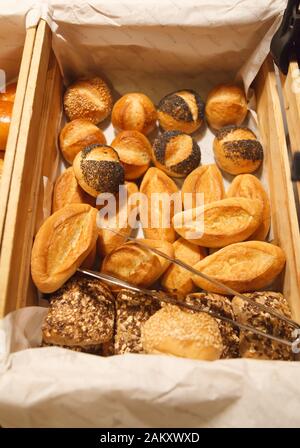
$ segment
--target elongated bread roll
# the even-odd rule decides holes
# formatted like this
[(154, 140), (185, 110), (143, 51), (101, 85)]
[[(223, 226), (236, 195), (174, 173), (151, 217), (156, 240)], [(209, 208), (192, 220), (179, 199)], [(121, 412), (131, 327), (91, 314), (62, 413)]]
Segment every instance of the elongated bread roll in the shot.
[[(170, 263), (163, 258), (156, 255), (145, 248), (141, 247), (136, 242), (128, 242), (119, 247), (105, 257), (103, 262), (101, 271), (136, 285), (147, 287), (152, 285), (164, 272), (168, 267)], [(140, 241), (150, 246), (155, 247), (173, 258), (174, 255), (173, 245), (165, 241), (157, 241), (142, 239)]]
[(140, 206), (140, 218), (146, 238), (174, 242), (177, 237), (172, 224), (172, 218), (174, 214), (174, 204), (172, 200), (170, 202), (171, 196), (179, 201), (181, 206), (180, 192), (175, 182), (171, 179), (162, 171), (157, 168), (151, 167), (147, 172), (144, 177), (140, 187), (140, 192), (146, 196), (147, 201), (146, 205), (142, 200)]
[(77, 269), (92, 250), (95, 245), (97, 236), (96, 220), (97, 210), (86, 204), (70, 204), (59, 210), (53, 214), (43, 223), (36, 236), (33, 246), (31, 258), (31, 270), (33, 281), (40, 291), (46, 293), (54, 292), (60, 287), (75, 273)]
[(197, 204), (197, 194), (203, 194), (203, 201), (205, 204), (223, 199), (225, 195), (222, 175), (216, 164), (210, 164), (201, 166), (192, 171), (186, 178), (182, 186), (181, 193), (182, 191), (182, 199), (185, 210), (196, 207), (203, 204)]
[[(285, 264), (285, 255), (283, 251), (280, 247), (265, 242), (255, 241), (248, 241), (230, 245), (205, 258), (196, 264), (194, 268), (218, 281), (219, 281), (239, 292), (256, 290), (270, 285), (273, 281), (283, 269)], [(194, 274), (193, 279), (194, 283), (199, 287), (210, 292), (223, 293), (228, 293), (220, 287)]]
[(262, 205), (260, 201), (252, 199), (240, 198), (228, 198), (222, 200), (210, 203), (201, 208), (187, 210), (179, 213), (174, 216), (173, 221), (174, 228), (181, 236), (195, 244), (211, 248), (222, 247), (245, 240), (257, 229), (262, 220)]
[(229, 188), (227, 192), (227, 197), (243, 197), (252, 199), (256, 199), (261, 201), (263, 207), (262, 216), (262, 221), (256, 230), (250, 237), (250, 239), (255, 240), (264, 240), (266, 237), (269, 231), (271, 219), (270, 208), (270, 204), (268, 196), (263, 187), (260, 181), (254, 175), (248, 174), (243, 174), (235, 177)]

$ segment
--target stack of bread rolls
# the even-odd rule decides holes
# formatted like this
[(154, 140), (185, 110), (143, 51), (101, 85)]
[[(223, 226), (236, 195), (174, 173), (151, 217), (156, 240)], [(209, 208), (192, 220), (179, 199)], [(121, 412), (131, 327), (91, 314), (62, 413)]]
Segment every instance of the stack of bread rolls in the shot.
[[(223, 288), (194, 274), (147, 249), (154, 248), (186, 264), (237, 291), (246, 293), (286, 316), (290, 315), (286, 301), (278, 292), (255, 292), (269, 287), (285, 267), (285, 255), (281, 248), (266, 241), (270, 227), (271, 218), (269, 198), (259, 179), (252, 173), (260, 168), (263, 157), (263, 148), (253, 132), (243, 125), (247, 112), (247, 101), (242, 88), (234, 85), (220, 85), (211, 91), (205, 104), (197, 92), (187, 89), (166, 94), (156, 106), (146, 94), (137, 92), (128, 93), (115, 101), (111, 89), (103, 79), (96, 77), (77, 81), (68, 87), (64, 95), (64, 110), (68, 121), (59, 134), (60, 151), (69, 166), (58, 178), (54, 186), (52, 215), (43, 222), (33, 244), (31, 268), (33, 281), (41, 292), (49, 294), (50, 306), (43, 327), (43, 345), (56, 345), (79, 351), (104, 355), (135, 353), (164, 354), (206, 360), (244, 356), (271, 359), (292, 359), (280, 344), (255, 343), (255, 339), (224, 322), (209, 315), (210, 310), (233, 320), (252, 323), (253, 310), (238, 299), (228, 296)], [(158, 301), (149, 295), (127, 291), (116, 287), (108, 289), (100, 280), (91, 280), (75, 272), (81, 266), (92, 268), (143, 288), (161, 289), (182, 301), (197, 305), (201, 311), (196, 312)], [(208, 149), (215, 155), (216, 164), (200, 165), (201, 149), (197, 141), (206, 121), (215, 134), (214, 146)], [(114, 216), (107, 216), (99, 223), (99, 218), (105, 207), (103, 197), (112, 198), (118, 206)], [(109, 142), (101, 127), (110, 118), (115, 131), (115, 137)], [(139, 219), (139, 232), (143, 232), (142, 247), (134, 241), (127, 241), (127, 236), (134, 234)], [(267, 315), (259, 313), (259, 328), (269, 328)], [(223, 177), (223, 173), (234, 176), (226, 192)], [(166, 208), (163, 201), (152, 202), (153, 195), (169, 200), (170, 207)], [(283, 331), (278, 322), (271, 322), (275, 332)], [(122, 201), (120, 186), (126, 191), (126, 202)], [(132, 222), (132, 211), (137, 219)]]

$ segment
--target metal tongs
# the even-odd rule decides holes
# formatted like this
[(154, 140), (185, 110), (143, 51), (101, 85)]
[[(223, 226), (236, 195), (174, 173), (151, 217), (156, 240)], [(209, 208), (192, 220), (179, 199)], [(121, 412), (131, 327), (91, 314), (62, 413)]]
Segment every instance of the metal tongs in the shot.
[[(181, 267), (194, 275), (199, 276), (223, 289), (225, 293), (236, 296), (249, 303), (258, 310), (263, 311), (283, 321), (298, 330), (300, 326), (299, 324), (265, 305), (255, 302), (247, 296), (236, 291), (219, 281), (201, 272), (178, 259), (171, 257), (159, 250), (149, 246), (138, 239), (134, 238), (114, 229), (108, 227), (105, 229), (123, 237), (127, 240), (132, 241), (141, 247), (148, 250), (161, 257)], [(168, 303), (183, 308), (199, 312), (203, 312), (202, 308), (179, 300), (162, 291), (155, 291), (142, 288), (107, 274), (96, 272), (88, 269), (78, 268), (77, 271), (95, 278), (102, 280), (107, 283), (113, 285), (149, 296), (158, 301)], [(291, 347), (300, 340), (298, 332), (296, 338), (293, 342), (287, 340), (264, 332), (254, 327), (241, 323), (209, 310), (205, 311), (213, 317), (219, 319), (243, 330), (246, 330), (266, 338), (286, 345)]]

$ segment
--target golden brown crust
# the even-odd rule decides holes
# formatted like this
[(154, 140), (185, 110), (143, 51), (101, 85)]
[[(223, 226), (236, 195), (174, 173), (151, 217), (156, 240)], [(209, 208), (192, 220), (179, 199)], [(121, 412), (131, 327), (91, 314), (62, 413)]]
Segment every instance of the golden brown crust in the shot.
[(260, 181), (254, 176), (250, 174), (238, 175), (240, 176), (235, 177), (229, 188), (227, 192), (227, 197), (244, 197), (254, 199), (261, 201), (263, 208), (262, 217), (262, 221), (257, 230), (248, 238), (254, 240), (264, 240), (268, 234), (270, 227), (271, 217), (270, 206), (270, 202), (268, 196), (263, 187)]
[(160, 307), (159, 303), (148, 296), (130, 291), (126, 290), (121, 290), (116, 299), (116, 320), (115, 343), (114, 350), (115, 354), (134, 353), (144, 353), (141, 340), (141, 329), (143, 325)]
[(115, 104), (112, 111), (112, 123), (114, 127), (119, 130), (135, 130), (147, 135), (154, 129), (156, 124), (157, 114), (155, 107), (149, 97), (141, 93), (128, 93), (120, 98)]
[(91, 269), (93, 269), (96, 259), (97, 251), (97, 245), (95, 244), (91, 251), (84, 260), (82, 264), (81, 265), (82, 268)]
[[(235, 320), (231, 302), (227, 297), (215, 294), (203, 293), (194, 293), (189, 295), (185, 298), (187, 303), (199, 307), (204, 312), (213, 312), (219, 315), (232, 320)], [(216, 319), (222, 337), (223, 347), (221, 358), (235, 358), (239, 357), (239, 329), (226, 321), (220, 319)]]
[(5, 152), (9, 131), (13, 107), (13, 103), (8, 101), (0, 101), (0, 150)]
[(141, 132), (135, 131), (121, 131), (112, 142), (111, 145), (117, 152), (125, 170), (125, 179), (130, 180), (138, 178), (146, 172), (150, 164), (152, 147), (149, 141)]
[(4, 152), (0, 151), (0, 182), (1, 182), (3, 170), (4, 160)]
[(216, 320), (205, 313), (192, 313), (184, 311), (178, 307), (169, 305), (163, 307), (147, 320), (142, 329), (142, 344), (144, 349), (147, 353), (172, 355), (187, 358), (205, 360), (215, 360), (220, 358), (223, 348), (221, 335)]
[(171, 176), (180, 178), (184, 177), (199, 165), (201, 158), (200, 148), (196, 141), (189, 135), (180, 131), (165, 131), (158, 136), (153, 143), (152, 154), (153, 161), (156, 167), (162, 170)]
[(52, 207), (52, 211), (54, 212), (60, 209), (69, 204), (76, 203), (84, 203), (95, 207), (95, 199), (82, 190), (78, 183), (74, 173), (73, 167), (70, 167), (64, 171), (57, 179), (54, 186)]
[(48, 311), (42, 327), (43, 339), (43, 343), (69, 347), (77, 347), (90, 351), (93, 347), (98, 348), (99, 345), (108, 341), (112, 338), (114, 325), (114, 298), (107, 286), (98, 280), (76, 276), (70, 280), (58, 291), (51, 298), (50, 307)]
[[(176, 238), (176, 234), (172, 224), (172, 218), (174, 214), (174, 205), (171, 201), (170, 213), (170, 217), (168, 213), (168, 206), (164, 206), (164, 199), (168, 200), (174, 194), (180, 195), (180, 193), (178, 188), (174, 181), (168, 177), (165, 173), (157, 168), (153, 167), (149, 168), (144, 177), (140, 186), (140, 192), (147, 196), (148, 202), (147, 206), (142, 202), (140, 205), (140, 217), (144, 232), (145, 237), (152, 239), (165, 240), (170, 242), (174, 242)], [(157, 205), (151, 199), (155, 193), (157, 198), (162, 200)]]
[(78, 182), (82, 189), (95, 198), (101, 193), (117, 193), (119, 190), (119, 186), (124, 183), (124, 169), (120, 162), (117, 152), (112, 147), (105, 145), (92, 145), (79, 152), (74, 160), (73, 164), (74, 172)]
[[(124, 280), (132, 284), (145, 287), (151, 286), (164, 272), (168, 267), (170, 263), (166, 260), (156, 255), (148, 250), (141, 247), (136, 242), (128, 242), (119, 247), (104, 258), (101, 271)], [(165, 241), (161, 241), (142, 239), (140, 241), (152, 247), (154, 247), (172, 257), (174, 254), (173, 248), (171, 244)]]
[(47, 293), (55, 291), (66, 281), (73, 275), (86, 257), (90, 253), (96, 242), (97, 235), (96, 220), (97, 210), (86, 204), (70, 204), (59, 210), (53, 214), (43, 223), (36, 236), (33, 246), (31, 258), (31, 270), (33, 281), (40, 291)]
[(5, 92), (1, 92), (0, 95), (0, 101), (5, 101), (12, 102), (12, 104), (15, 100), (15, 97), (16, 93), (17, 83), (12, 83), (7, 86)]
[(217, 163), (222, 170), (234, 175), (247, 173), (251, 173), (258, 169), (262, 162), (263, 158), (263, 151), (262, 146), (256, 138), (255, 134), (249, 129), (245, 127), (229, 126), (219, 130), (214, 140), (213, 146), (214, 154)]
[(184, 238), (195, 244), (206, 247), (215, 248), (222, 247), (245, 240), (256, 230), (262, 221), (262, 204), (259, 200), (244, 198), (227, 198), (222, 200), (210, 203), (201, 208), (186, 210), (175, 215), (173, 219), (173, 224), (176, 231)]
[(160, 126), (166, 131), (173, 130), (181, 131), (190, 134), (194, 132), (202, 125), (204, 117), (204, 104), (200, 96), (194, 90), (180, 90), (167, 95), (159, 102), (158, 109), (158, 118)]
[[(161, 283), (164, 289), (170, 292), (185, 295), (195, 291), (195, 286), (192, 280), (192, 275), (186, 270), (175, 264), (171, 264), (161, 279)], [(192, 244), (183, 238), (180, 238), (173, 243), (174, 255), (175, 258), (191, 266), (193, 266), (207, 255), (207, 250), (203, 247)]]
[(77, 154), (85, 148), (91, 145), (96, 144), (106, 144), (106, 139), (103, 133), (99, 128), (89, 121), (84, 119), (75, 119), (64, 126), (60, 133), (59, 138), (59, 143), (61, 151), (65, 160), (71, 164)]
[[(266, 312), (257, 309), (249, 303), (236, 296), (232, 299), (232, 304), (236, 319), (238, 322), (254, 327), (259, 330), (287, 340), (293, 341), (292, 334), (293, 328), (283, 321), (273, 316)], [(241, 330), (240, 335), (240, 344), (239, 348), (241, 357), (276, 360), (293, 360), (293, 354), (290, 347), (255, 334), (248, 331)], [(288, 304), (280, 292), (264, 291), (247, 294), (245, 294), (255, 302), (266, 306), (278, 312), (287, 318), (291, 318), (291, 315)]]
[[(196, 194), (203, 194), (204, 203), (214, 202), (224, 198), (225, 194), (222, 175), (216, 164), (210, 164), (201, 166), (192, 171), (185, 179), (181, 189), (184, 207), (185, 210), (197, 207), (197, 198)], [(191, 199), (187, 196), (185, 201), (185, 194), (191, 194)]]
[[(113, 227), (114, 231), (119, 229), (122, 235), (118, 235), (103, 227), (101, 230), (98, 226), (98, 239), (97, 243), (99, 255), (103, 257), (107, 255), (119, 246), (120, 246), (126, 242), (126, 236), (130, 235), (132, 228), (129, 221), (130, 213), (136, 206), (133, 201), (132, 204), (129, 199), (134, 194), (138, 193), (138, 188), (136, 184), (132, 182), (126, 182), (125, 187), (127, 191), (128, 198), (127, 203), (121, 204), (117, 197), (116, 203), (116, 207), (117, 213), (110, 218), (105, 216), (105, 226), (109, 227)], [(127, 214), (124, 210), (124, 207), (127, 207)]]
[[(285, 264), (285, 255), (280, 247), (264, 242), (256, 241), (249, 241), (230, 245), (205, 258), (193, 267), (239, 292), (242, 292), (260, 289), (267, 286), (273, 282), (273, 281), (283, 269)], [(210, 292), (221, 293), (227, 293), (223, 289), (200, 277), (195, 275), (193, 278), (194, 283), (199, 287)]]
[(111, 113), (113, 101), (111, 92), (106, 83), (99, 77), (85, 80), (78, 80), (68, 87), (64, 96), (64, 110), (70, 121), (79, 118), (88, 120), (95, 124), (103, 121)]
[(233, 85), (218, 85), (209, 94), (206, 103), (205, 112), (207, 121), (212, 128), (219, 129), (228, 125), (238, 125), (242, 124), (247, 114), (247, 101), (244, 92), (240, 87)]

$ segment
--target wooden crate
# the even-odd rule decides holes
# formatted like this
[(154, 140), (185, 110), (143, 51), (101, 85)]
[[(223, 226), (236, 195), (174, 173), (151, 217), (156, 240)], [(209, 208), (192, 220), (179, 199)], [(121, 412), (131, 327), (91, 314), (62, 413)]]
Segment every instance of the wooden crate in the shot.
[[(6, 149), (1, 183), (0, 206), (0, 246), (2, 241), (5, 220), (11, 183), (14, 163), (15, 159), (17, 143), (20, 129), (23, 107), (30, 68), (36, 33), (36, 28), (34, 27), (27, 30), (19, 73), (15, 100), (13, 110), (11, 124)], [(5, 66), (0, 68), (5, 70)]]
[[(61, 96), (62, 90), (62, 82), (56, 61), (51, 48), (50, 31), (42, 21), (38, 28), (34, 53), (35, 63), (32, 67), (29, 79), (31, 98), (26, 99), (35, 106), (24, 126), (19, 141), (5, 228), (4, 243), (0, 261), (1, 274), (0, 279), (0, 314), (5, 314), (19, 307), (37, 303), (37, 292), (30, 277), (30, 255), (35, 231), (40, 222), (42, 199), (42, 183), (43, 175), (51, 176), (55, 175), (57, 151), (55, 143), (57, 128), (62, 112)], [(275, 243), (280, 245), (285, 251), (287, 258), (287, 266), (280, 280), (280, 287), (290, 304), (294, 319), (300, 322), (300, 242), (296, 211), (290, 175), (288, 156), (273, 64), (269, 58), (264, 63), (254, 83), (257, 97), (257, 109), (260, 132), (265, 153), (265, 166), (270, 182), (270, 196), (272, 211), (272, 220)], [(34, 117), (39, 115), (41, 124), (39, 130)], [(43, 98), (43, 104), (39, 98)]]

